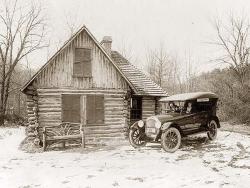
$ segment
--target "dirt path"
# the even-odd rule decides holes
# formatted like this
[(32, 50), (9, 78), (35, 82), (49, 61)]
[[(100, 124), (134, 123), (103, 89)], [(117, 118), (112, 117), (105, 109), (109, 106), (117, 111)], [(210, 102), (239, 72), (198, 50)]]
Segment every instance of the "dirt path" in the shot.
[(156, 187), (156, 188), (169, 187), (249, 187), (250, 183), (250, 136), (236, 133), (224, 132), (219, 132), (219, 136), (217, 140), (213, 142), (208, 141), (204, 135), (183, 140), (183, 145), (181, 149), (173, 154), (166, 153), (157, 145), (151, 145), (139, 150), (135, 150), (129, 146), (125, 146), (111, 150), (102, 150), (90, 152), (85, 152), (53, 151), (49, 152), (32, 154), (23, 152), (18, 150), (18, 146), (24, 136), (24, 129), (9, 129), (5, 128), (0, 130), (0, 147), (2, 148), (0, 154), (0, 187), (6, 188), (17, 187), (27, 188), (34, 187), (81, 187), (85, 188), (106, 187), (126, 187), (147, 188)]

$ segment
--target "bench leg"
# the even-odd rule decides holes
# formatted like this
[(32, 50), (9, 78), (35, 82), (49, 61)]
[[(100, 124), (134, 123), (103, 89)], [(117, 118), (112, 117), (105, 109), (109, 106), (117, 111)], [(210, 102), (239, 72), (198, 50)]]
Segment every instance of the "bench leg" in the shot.
[(82, 135), (82, 147), (85, 148), (85, 136), (83, 132)]
[(65, 148), (65, 141), (62, 142), (62, 147)]
[(46, 145), (47, 147), (46, 139), (46, 135), (47, 134), (43, 133), (43, 151), (46, 151)]

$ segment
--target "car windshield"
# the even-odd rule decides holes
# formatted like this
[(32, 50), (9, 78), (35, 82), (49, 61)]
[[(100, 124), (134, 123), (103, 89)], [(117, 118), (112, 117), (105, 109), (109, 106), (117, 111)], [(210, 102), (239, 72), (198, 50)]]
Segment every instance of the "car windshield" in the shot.
[(166, 102), (162, 103), (161, 108), (161, 114), (174, 113), (172, 112), (178, 113), (182, 112), (184, 110), (184, 106), (185, 102), (183, 101), (175, 101), (173, 102)]

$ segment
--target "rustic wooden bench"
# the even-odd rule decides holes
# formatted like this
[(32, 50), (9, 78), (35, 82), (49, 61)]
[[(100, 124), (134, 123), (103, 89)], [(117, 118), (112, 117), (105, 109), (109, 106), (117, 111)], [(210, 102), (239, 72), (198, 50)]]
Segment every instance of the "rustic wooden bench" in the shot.
[(85, 137), (82, 124), (78, 123), (76, 123), (64, 122), (59, 125), (55, 126), (45, 126), (43, 129), (43, 150), (44, 152), (49, 145), (50, 145), (62, 143), (62, 146), (65, 147), (65, 143), (68, 142), (66, 143), (73, 141), (79, 141), (80, 139), (81, 145), (84, 149), (85, 147)]

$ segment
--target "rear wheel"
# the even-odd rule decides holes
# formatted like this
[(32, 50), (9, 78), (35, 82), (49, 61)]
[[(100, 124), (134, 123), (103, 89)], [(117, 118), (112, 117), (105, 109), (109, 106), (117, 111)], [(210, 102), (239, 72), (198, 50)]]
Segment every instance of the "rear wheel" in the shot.
[(217, 128), (218, 126), (216, 121), (214, 120), (210, 120), (208, 124), (208, 130), (207, 135), (210, 140), (212, 140), (216, 139), (217, 135)]
[(131, 145), (135, 148), (137, 148), (142, 147), (146, 145), (146, 141), (144, 140), (143, 139), (143, 135), (145, 135), (141, 132), (140, 131), (139, 129), (130, 129), (129, 134), (129, 141)]
[(173, 127), (170, 127), (172, 128), (168, 128), (165, 132), (162, 133), (161, 138), (161, 144), (163, 149), (167, 152), (172, 152), (170, 153), (174, 152), (180, 147), (181, 143), (181, 135), (178, 129), (177, 129)]

